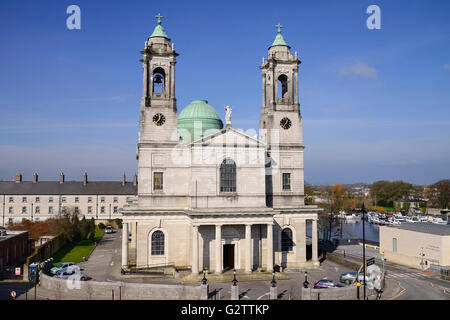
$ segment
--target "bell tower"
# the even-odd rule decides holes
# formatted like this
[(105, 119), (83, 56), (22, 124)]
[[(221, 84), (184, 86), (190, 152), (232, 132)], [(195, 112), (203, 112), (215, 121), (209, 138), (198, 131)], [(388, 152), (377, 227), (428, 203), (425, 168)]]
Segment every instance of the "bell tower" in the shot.
[(177, 110), (175, 94), (175, 67), (177, 54), (174, 49), (174, 45), (170, 40), (161, 24), (162, 17), (159, 13), (156, 17), (158, 22), (152, 34), (145, 43), (145, 48), (141, 51), (142, 57), (141, 61), (143, 68), (143, 93), (141, 101), (139, 143), (156, 142), (166, 143), (177, 141)]
[(297, 56), (297, 51), (293, 56), (281, 33), (282, 26), (278, 23), (277, 28), (277, 34), (272, 44), (269, 48), (267, 60), (263, 59), (261, 67), (263, 92), (260, 125), (260, 137), (267, 145), (268, 157), (266, 175), (266, 204), (270, 207), (285, 207), (303, 205), (304, 201), (303, 149), (302, 132), (302, 118), (300, 112), (298, 85), (298, 67), (301, 62)]

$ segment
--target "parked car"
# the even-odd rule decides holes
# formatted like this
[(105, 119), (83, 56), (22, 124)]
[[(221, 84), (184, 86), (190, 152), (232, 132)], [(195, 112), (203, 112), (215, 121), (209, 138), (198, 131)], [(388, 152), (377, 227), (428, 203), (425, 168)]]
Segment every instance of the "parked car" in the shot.
[(66, 268), (60, 270), (56, 273), (55, 277), (61, 279), (75, 279), (79, 280), (84, 281), (88, 280), (88, 276), (81, 271), (79, 267), (75, 265), (76, 266), (70, 266)]
[(63, 262), (54, 267), (50, 269), (51, 274), (55, 275), (57, 272), (70, 266), (77, 265), (73, 262)]
[(323, 280), (320, 280), (314, 284), (313, 288), (317, 289), (326, 288), (339, 288), (343, 287), (342, 285), (338, 284), (335, 282), (331, 280), (325, 279), (321, 279)]
[(114, 231), (114, 230), (111, 226), (107, 226), (105, 230), (105, 233), (113, 233)]
[[(343, 273), (341, 274), (339, 279), (341, 283), (351, 284), (352, 283), (355, 281), (357, 273), (356, 271), (352, 271), (352, 272)], [(363, 282), (364, 276), (365, 275), (361, 274), (358, 277), (358, 281), (361, 282)], [(366, 274), (366, 281), (368, 281), (368, 277)]]

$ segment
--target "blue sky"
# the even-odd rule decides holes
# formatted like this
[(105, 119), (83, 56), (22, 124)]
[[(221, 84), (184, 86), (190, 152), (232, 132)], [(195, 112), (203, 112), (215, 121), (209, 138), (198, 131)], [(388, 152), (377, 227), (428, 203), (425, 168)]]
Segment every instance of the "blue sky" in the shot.
[[(139, 52), (156, 25), (155, 14), (163, 14), (163, 26), (180, 54), (176, 67), (176, 90), (179, 112), (193, 99), (207, 99), (223, 119), (225, 104), (233, 106), (233, 125), (244, 130), (257, 129), (261, 104), (261, 78), (259, 66), (276, 34), (275, 24), (282, 23), (284, 38), (302, 61), (300, 68), (300, 100), (304, 126), (305, 160), (305, 178), (308, 183), (334, 183), (371, 182), (382, 179), (407, 181), (418, 184), (431, 183), (450, 176), (450, 34), (450, 1), (367, 1), (363, 0), (347, 1), (141, 1), (32, 0), (0, 2), (0, 179), (11, 180), (19, 170), (27, 181), (37, 171), (41, 180), (57, 179), (62, 170), (69, 180), (81, 180), (83, 172), (87, 171), (91, 180), (118, 180), (124, 171), (130, 177), (136, 170), (135, 150), (137, 141), (140, 96), (142, 92), (142, 71)], [(366, 8), (373, 3), (381, 7), (381, 30), (368, 30)], [(67, 30), (67, 6), (75, 4), (81, 8), (81, 30)]]

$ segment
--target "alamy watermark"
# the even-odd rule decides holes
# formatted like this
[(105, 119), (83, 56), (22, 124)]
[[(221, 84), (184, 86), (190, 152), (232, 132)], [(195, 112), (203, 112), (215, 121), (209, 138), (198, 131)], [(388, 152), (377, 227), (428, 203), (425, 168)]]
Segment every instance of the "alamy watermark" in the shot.
[(379, 6), (375, 5), (371, 5), (367, 8), (366, 13), (371, 15), (367, 18), (366, 24), (368, 29), (371, 30), (377, 29), (377, 30), (381, 29), (381, 10)]

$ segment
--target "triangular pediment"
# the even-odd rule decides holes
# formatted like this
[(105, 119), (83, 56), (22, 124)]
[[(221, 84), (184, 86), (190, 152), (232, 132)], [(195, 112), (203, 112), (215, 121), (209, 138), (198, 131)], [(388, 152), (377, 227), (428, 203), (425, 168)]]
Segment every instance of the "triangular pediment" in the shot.
[(205, 145), (219, 145), (232, 146), (265, 147), (265, 143), (258, 139), (240, 130), (235, 129), (231, 127), (227, 127), (229, 128), (224, 128), (214, 133), (196, 140), (190, 143), (191, 146), (198, 145), (198, 144)]

